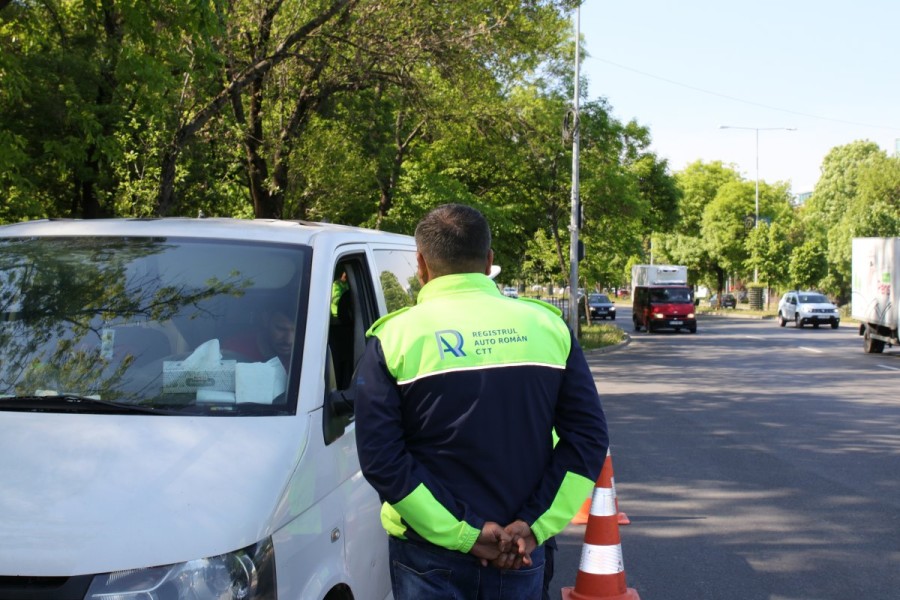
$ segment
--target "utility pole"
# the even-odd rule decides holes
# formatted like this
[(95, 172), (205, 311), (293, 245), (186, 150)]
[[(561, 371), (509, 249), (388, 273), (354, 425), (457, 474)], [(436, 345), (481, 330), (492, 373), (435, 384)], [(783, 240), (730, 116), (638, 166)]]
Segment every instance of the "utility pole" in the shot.
[(575, 70), (574, 91), (573, 146), (570, 233), (570, 263), (569, 286), (570, 290), (568, 308), (569, 324), (577, 340), (579, 323), (577, 294), (578, 286), (578, 261), (580, 214), (579, 175), (580, 131), (579, 101), (580, 91), (580, 6), (577, 6), (575, 16)]

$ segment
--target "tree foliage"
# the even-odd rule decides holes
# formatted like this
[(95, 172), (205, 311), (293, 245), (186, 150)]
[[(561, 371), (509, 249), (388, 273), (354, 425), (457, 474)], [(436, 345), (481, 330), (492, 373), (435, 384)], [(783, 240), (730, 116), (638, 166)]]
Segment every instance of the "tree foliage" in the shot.
[(579, 236), (587, 251), (578, 269), (586, 285), (617, 287), (627, 282), (632, 264), (654, 261), (688, 265), (693, 282), (721, 289), (754, 273), (773, 286), (808, 284), (846, 300), (849, 293), (851, 238), (900, 234), (900, 162), (866, 140), (835, 148), (824, 158), (821, 179), (804, 207), (792, 206), (787, 184), (760, 182), (757, 223), (756, 188), (728, 164), (697, 161), (673, 176), (666, 160), (651, 151), (651, 131), (636, 121), (620, 122), (605, 99), (589, 100), (585, 84), (577, 121), (571, 108), (574, 83), (570, 65), (575, 46), (569, 17), (578, 0), (225, 0), (76, 1), (0, 2), (0, 222), (47, 217), (211, 215), (322, 220), (410, 233), (423, 212), (443, 202), (463, 202), (480, 208), (492, 222), (496, 257), (506, 282), (563, 283), (568, 279), (571, 235), (574, 131), (579, 134)]
[(899, 157), (890, 157), (873, 142), (857, 141), (833, 148), (823, 160), (822, 175), (811, 197), (799, 212), (804, 242), (821, 249), (825, 257), (825, 268), (815, 271), (819, 278), (812, 277), (816, 287), (833, 295), (841, 302), (849, 301), (851, 274), (851, 241), (853, 237), (874, 236), (900, 236), (900, 207), (898, 191), (900, 187)]

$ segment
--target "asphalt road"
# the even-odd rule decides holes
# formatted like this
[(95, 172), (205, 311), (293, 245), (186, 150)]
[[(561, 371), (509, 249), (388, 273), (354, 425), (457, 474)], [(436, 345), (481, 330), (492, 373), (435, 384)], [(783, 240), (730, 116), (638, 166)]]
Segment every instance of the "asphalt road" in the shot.
[[(611, 449), (619, 507), (633, 522), (621, 529), (626, 580), (644, 600), (900, 600), (900, 349), (867, 356), (854, 326), (845, 323), (839, 329), (779, 327), (775, 321), (701, 316), (697, 333), (633, 333), (627, 307), (615, 321), (633, 336), (629, 344), (615, 352), (588, 354), (610, 425)], [(585, 526), (571, 526), (559, 536), (560, 552), (551, 591), (555, 598), (563, 586), (575, 586)]]

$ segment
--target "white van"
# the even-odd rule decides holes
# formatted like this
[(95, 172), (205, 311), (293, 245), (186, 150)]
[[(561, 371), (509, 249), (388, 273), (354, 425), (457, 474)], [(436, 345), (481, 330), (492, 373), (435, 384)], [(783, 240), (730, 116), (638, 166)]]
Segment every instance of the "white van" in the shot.
[[(50, 220), (0, 226), (0, 598), (71, 600), (253, 600), (382, 599), (390, 597), (386, 535), (380, 525), (378, 497), (362, 476), (357, 458), (352, 406), (344, 393), (365, 343), (364, 331), (381, 315), (414, 302), (418, 288), (413, 238), (335, 225), (281, 221), (175, 218), (128, 220)], [(346, 272), (346, 290), (332, 315), (332, 282)], [(289, 325), (270, 340), (265, 332), (286, 311)]]

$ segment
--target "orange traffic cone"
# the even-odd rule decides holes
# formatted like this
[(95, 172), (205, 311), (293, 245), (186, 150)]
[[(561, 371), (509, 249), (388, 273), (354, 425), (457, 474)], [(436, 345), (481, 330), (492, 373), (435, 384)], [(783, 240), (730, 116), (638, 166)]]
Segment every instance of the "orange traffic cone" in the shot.
[(630, 520), (626, 513), (619, 510), (618, 498), (615, 486), (614, 470), (613, 472), (611, 454), (608, 448), (605, 462), (605, 466), (608, 462), (609, 468), (609, 474), (610, 480), (609, 485), (612, 490), (612, 494), (615, 501), (615, 508), (617, 515), (617, 521), (619, 525), (630, 525)]
[[(614, 471), (613, 473), (611, 454), (608, 448), (603, 468), (606, 469), (608, 464), (609, 474), (609, 488), (611, 488), (613, 497), (615, 501), (615, 507), (618, 524), (624, 526), (630, 524), (630, 520), (626, 513), (619, 511), (618, 500), (615, 488)], [(592, 498), (587, 498), (577, 513), (569, 523), (577, 525), (582, 525), (588, 522), (589, 515), (592, 502)], [(595, 486), (595, 494), (597, 488)]]
[(638, 593), (632, 588), (627, 588), (621, 545), (615, 495), (612, 482), (612, 467), (610, 455), (608, 454), (595, 487), (589, 514), (580, 564), (574, 588), (566, 587), (562, 589), (562, 600), (640, 600)]
[(587, 498), (584, 502), (579, 510), (570, 522), (571, 524), (580, 525), (586, 524), (588, 522), (592, 500), (592, 498)]

